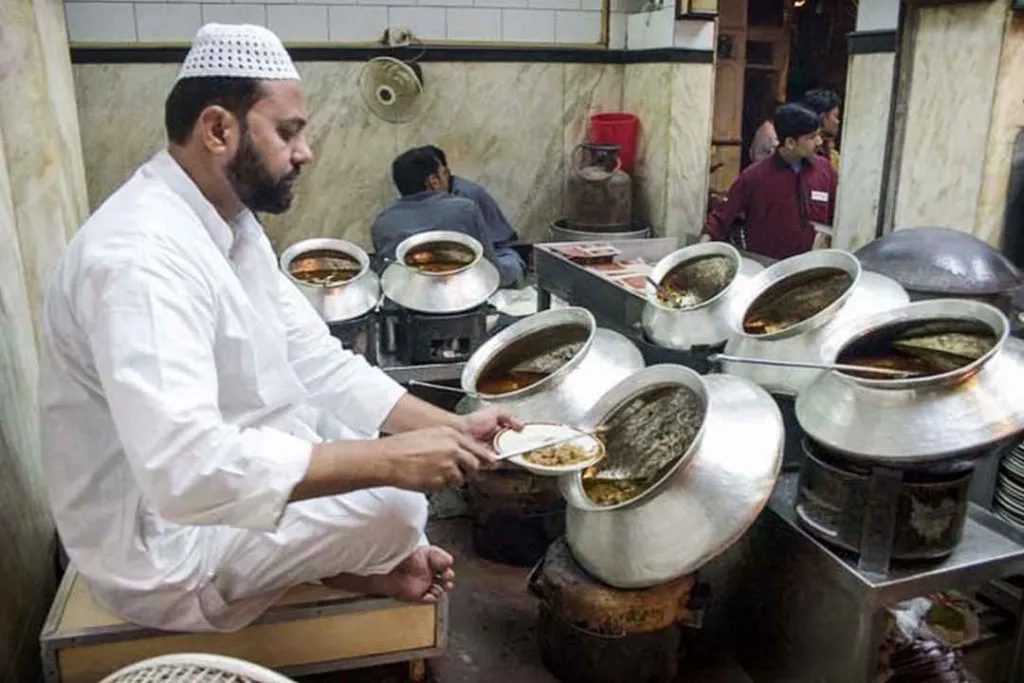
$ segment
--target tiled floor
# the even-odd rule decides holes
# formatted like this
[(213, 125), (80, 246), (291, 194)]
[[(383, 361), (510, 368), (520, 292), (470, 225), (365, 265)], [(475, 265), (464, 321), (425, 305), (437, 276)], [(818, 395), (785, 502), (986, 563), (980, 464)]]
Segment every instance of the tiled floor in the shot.
[[(558, 679), (546, 670), (540, 660), (535, 631), (537, 616), (537, 602), (526, 589), (527, 570), (490, 563), (477, 557), (471, 548), (468, 519), (451, 519), (432, 522), (430, 533), (431, 542), (450, 550), (456, 557), (457, 586), (451, 595), (449, 638), (448, 648), (444, 655), (430, 663), (431, 680), (435, 683), (558, 683)], [(689, 648), (691, 654), (682, 662), (676, 683), (750, 683), (742, 671), (713, 648), (702, 645)], [(387, 671), (337, 674), (333, 676), (317, 677), (316, 683), (353, 683), (357, 681), (401, 681), (405, 670), (397, 668)]]

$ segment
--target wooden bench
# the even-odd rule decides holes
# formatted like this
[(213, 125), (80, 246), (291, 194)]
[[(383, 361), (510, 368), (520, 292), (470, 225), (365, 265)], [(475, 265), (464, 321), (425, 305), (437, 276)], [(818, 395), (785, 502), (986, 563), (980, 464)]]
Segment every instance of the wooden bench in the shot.
[(42, 660), (46, 683), (95, 683), (123, 666), (158, 655), (186, 652), (198, 652), (232, 656), (271, 668), (289, 676), (295, 676), (408, 662), (413, 681), (425, 678), (424, 660), (442, 653), (447, 640), (447, 597), (435, 605), (417, 605), (337, 591), (308, 583), (293, 589), (249, 627), (237, 632), (188, 634), (147, 629), (122, 620), (95, 602), (85, 582), (72, 567), (64, 576), (40, 636)]

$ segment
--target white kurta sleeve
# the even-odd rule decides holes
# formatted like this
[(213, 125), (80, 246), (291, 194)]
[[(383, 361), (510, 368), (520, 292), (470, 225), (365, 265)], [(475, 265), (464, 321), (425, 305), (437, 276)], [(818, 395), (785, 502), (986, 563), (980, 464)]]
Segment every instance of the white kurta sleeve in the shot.
[(313, 444), (272, 428), (241, 429), (225, 422), (219, 410), (215, 347), (215, 294), (199, 272), (186, 259), (151, 246), (134, 254), (131, 263), (93, 268), (76, 300), (79, 319), (88, 336), (99, 376), (121, 443), (148, 504), (161, 516), (178, 524), (231, 526), (259, 530), (274, 530), (295, 485), (307, 474)]
[(279, 287), (283, 322), (287, 329), (289, 357), (294, 370), (311, 395), (310, 402), (318, 408), (333, 415), (344, 424), (362, 433), (373, 433), (379, 431), (382, 424), (406, 390), (382, 371), (372, 366), (361, 356), (344, 349), (339, 340), (331, 335), (325, 322), (292, 282), (279, 272)]

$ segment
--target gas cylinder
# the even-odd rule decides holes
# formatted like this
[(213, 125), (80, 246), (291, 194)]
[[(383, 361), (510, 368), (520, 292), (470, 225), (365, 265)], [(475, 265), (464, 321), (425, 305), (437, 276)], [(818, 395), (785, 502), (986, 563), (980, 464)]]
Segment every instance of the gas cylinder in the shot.
[(629, 228), (632, 222), (632, 182), (630, 176), (621, 168), (620, 145), (583, 143), (576, 147), (572, 155), (570, 172), (567, 184), (567, 220), (569, 229), (598, 232), (619, 232)]

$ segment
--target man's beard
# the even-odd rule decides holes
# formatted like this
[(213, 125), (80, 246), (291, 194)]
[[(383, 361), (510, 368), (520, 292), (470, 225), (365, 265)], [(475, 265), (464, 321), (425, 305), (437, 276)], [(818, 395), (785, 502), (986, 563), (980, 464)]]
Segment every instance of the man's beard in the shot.
[(289, 209), (293, 199), (293, 184), (299, 174), (298, 167), (276, 181), (267, 167), (264, 157), (254, 144), (248, 131), (244, 131), (241, 144), (234, 158), (227, 167), (227, 176), (232, 187), (244, 205), (254, 212), (277, 214), (283, 213)]

